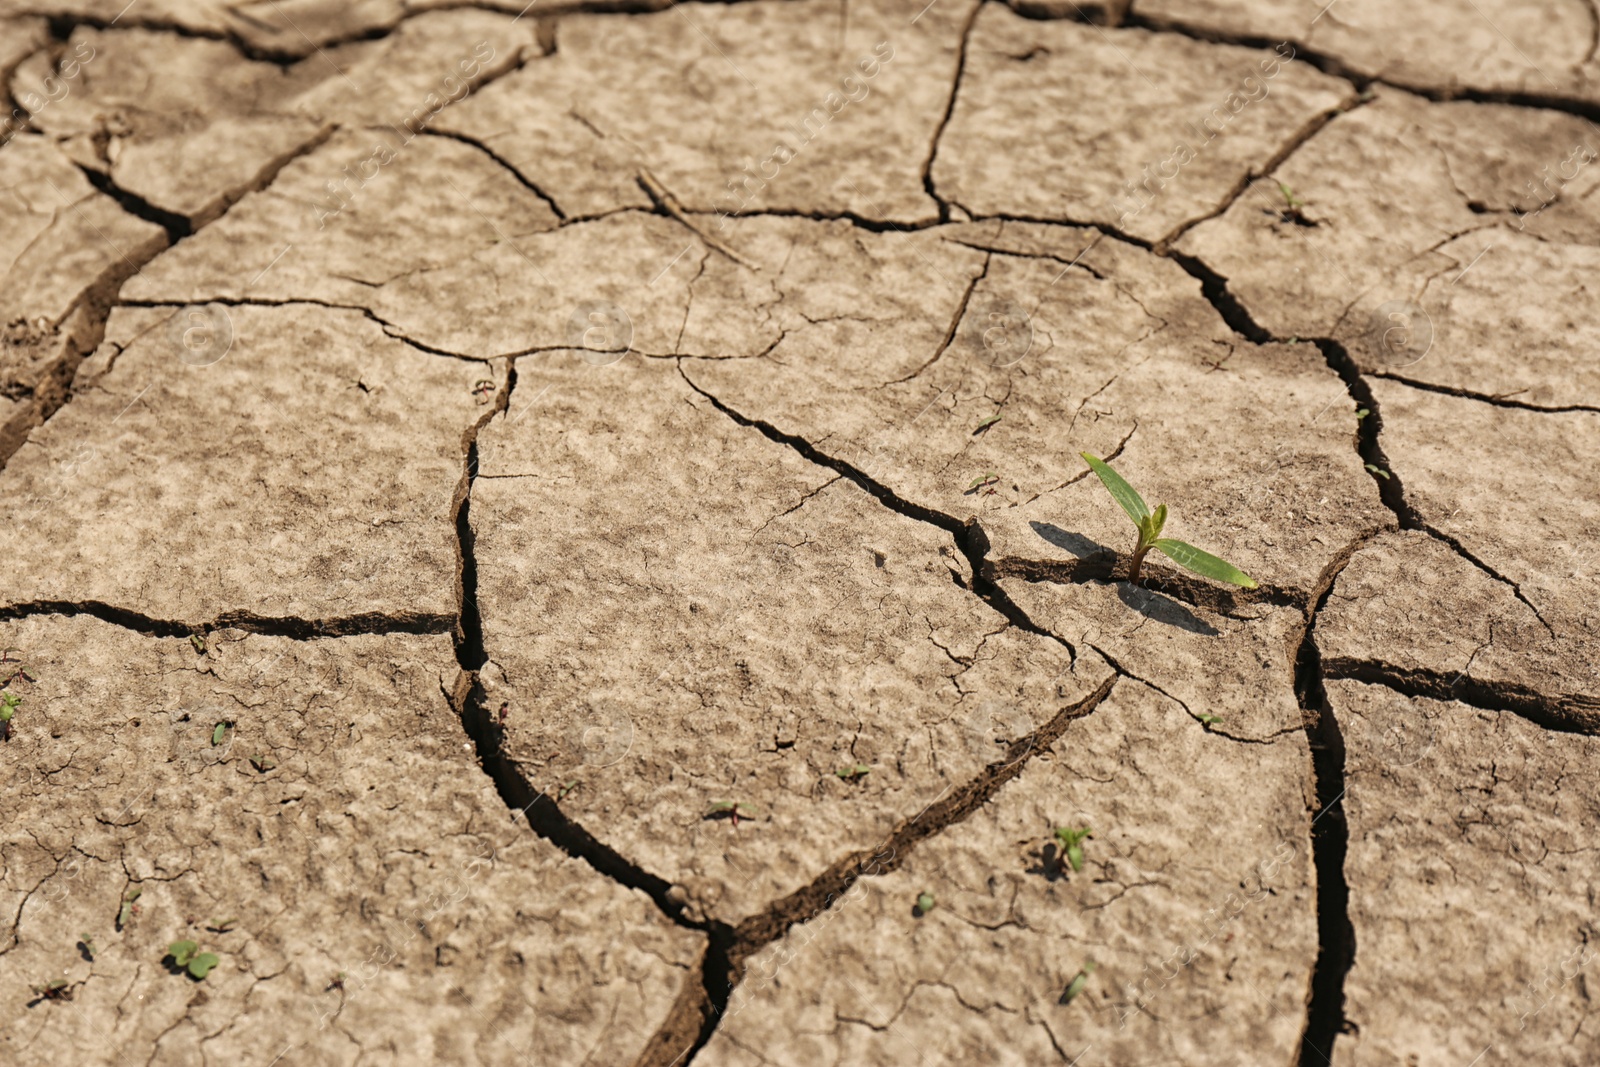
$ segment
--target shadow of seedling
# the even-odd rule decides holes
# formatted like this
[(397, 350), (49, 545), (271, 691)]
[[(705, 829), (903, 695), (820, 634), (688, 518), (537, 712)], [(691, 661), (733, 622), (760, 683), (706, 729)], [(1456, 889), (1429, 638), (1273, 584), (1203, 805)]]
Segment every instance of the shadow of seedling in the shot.
[(746, 821), (756, 819), (759, 813), (753, 806), (743, 802), (730, 800), (715, 801), (703, 817), (706, 821), (719, 820), (729, 820), (736, 829), (742, 819)]
[(55, 979), (40, 985), (35, 985), (30, 988), (35, 997), (26, 1003), (25, 1007), (32, 1008), (46, 1001), (69, 1001), (73, 999), (73, 986), (64, 979)]
[(1035, 533), (1049, 543), (1070, 553), (1080, 560), (1102, 559), (1106, 562), (1105, 577), (1110, 577), (1117, 554), (1111, 549), (1077, 533), (1068, 531), (1052, 524), (1033, 520), (1029, 524)]
[(1150, 588), (1135, 587), (1120, 581), (1116, 586), (1117, 594), (1123, 603), (1148, 619), (1204, 636), (1217, 636), (1221, 632), (1190, 611), (1181, 603)]
[(1039, 861), (1036, 866), (1028, 868), (1026, 873), (1040, 875), (1053, 882), (1066, 879), (1072, 873), (1081, 872), (1084, 862), (1083, 842), (1095, 835), (1089, 827), (1075, 828), (1061, 827), (1053, 830), (1054, 841), (1044, 843), (1038, 851)]

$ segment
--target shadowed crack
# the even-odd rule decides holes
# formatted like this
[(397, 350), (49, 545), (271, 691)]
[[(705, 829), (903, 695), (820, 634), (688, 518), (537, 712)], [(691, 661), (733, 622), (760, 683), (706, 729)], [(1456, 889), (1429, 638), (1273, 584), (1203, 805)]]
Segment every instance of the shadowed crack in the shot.
[(1352, 680), (1388, 688), (1406, 696), (1456, 702), (1484, 710), (1514, 713), (1545, 729), (1558, 732), (1600, 735), (1600, 699), (1583, 693), (1548, 695), (1518, 683), (1479, 680), (1458, 672), (1448, 674), (1421, 668), (1405, 668), (1382, 662), (1345, 657), (1328, 657), (1323, 662), (1324, 677)]
[(981, 1), (974, 6), (963, 28), (955, 71), (952, 80), (952, 86), (946, 107), (931, 139), (928, 155), (922, 169), (922, 183), (927, 194), (938, 206), (939, 222), (950, 222), (950, 203), (941, 197), (936, 190), (933, 178), (933, 170), (942, 137), (953, 115), (966, 64), (970, 40), (975, 23), (984, 6)]
[(518, 168), (497, 153), (481, 140), (464, 133), (444, 130), (424, 129), (420, 131), (422, 135), (450, 139), (477, 149), (506, 171), (520, 184), (529, 190), (549, 207), (559, 220), (566, 221), (568, 217), (553, 198), (532, 181)]
[(160, 619), (98, 601), (43, 601), (13, 604), (0, 609), (0, 619), (20, 619), (41, 616), (89, 616), (150, 637), (186, 637), (230, 628), (256, 634), (306, 640), (368, 634), (449, 634), (456, 623), (455, 615), (420, 612), (369, 612), (319, 619), (290, 616), (268, 616), (245, 610), (225, 611), (206, 621), (188, 621)]
[(973, 576), (973, 592), (1020, 629), (1058, 642), (1077, 658), (1072, 644), (1034, 621), (985, 573), (984, 562), (989, 549), (987, 537), (975, 519), (966, 520), (908, 501), (851, 464), (826, 454), (801, 437), (783, 432), (770, 424), (739, 413), (699, 386), (689, 377), (680, 359), (679, 372), (691, 389), (708, 400), (713, 407), (740, 425), (756, 430), (774, 442), (786, 445), (814, 464), (834, 471), (849, 479), (893, 511), (906, 517), (935, 526), (949, 533), (967, 560)]
[(1414, 379), (1387, 372), (1369, 372), (1370, 376), (1398, 383), (1414, 389), (1477, 401), (1499, 407), (1543, 413), (1572, 413), (1579, 412), (1600, 413), (1600, 406), (1579, 404), (1567, 405), (1539, 405), (1513, 399), (1508, 395), (1496, 395), (1480, 393), (1459, 387), (1446, 386)]
[(1343, 548), (1323, 570), (1306, 612), (1304, 629), (1295, 655), (1293, 689), (1302, 712), (1312, 763), (1317, 812), (1311, 822), (1312, 854), (1317, 880), (1316, 904), (1319, 946), (1307, 999), (1307, 1017), (1296, 1067), (1321, 1067), (1332, 1060), (1334, 1040), (1347, 1026), (1344, 1011), (1344, 982), (1355, 958), (1356, 940), (1348, 909), (1349, 891), (1344, 869), (1348, 848), (1348, 825), (1342, 801), (1346, 791), (1344, 738), (1326, 695), (1323, 666), (1314, 633), (1318, 616), (1325, 607), (1338, 577), (1357, 551), (1377, 531), (1370, 531)]
[(1298, 39), (1229, 32), (1195, 25), (1166, 16), (1149, 16), (1132, 10), (1125, 21), (1125, 26), (1181, 36), (1205, 43), (1271, 50), (1282, 44), (1290, 44), (1295, 50), (1294, 59), (1304, 62), (1327, 75), (1348, 81), (1363, 91), (1376, 84), (1403, 90), (1436, 102), (1463, 101), (1472, 103), (1503, 104), (1538, 110), (1557, 111), (1600, 122), (1600, 103), (1564, 94), (1553, 81), (1549, 92), (1497, 90), (1480, 90), (1456, 84), (1435, 85), (1399, 77), (1385, 72), (1369, 73), (1332, 54), (1308, 48)]

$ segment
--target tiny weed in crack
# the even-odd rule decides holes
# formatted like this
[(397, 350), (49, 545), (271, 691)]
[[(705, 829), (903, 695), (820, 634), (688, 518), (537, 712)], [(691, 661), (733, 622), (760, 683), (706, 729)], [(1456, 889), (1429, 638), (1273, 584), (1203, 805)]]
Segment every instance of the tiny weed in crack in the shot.
[(1131, 560), (1128, 581), (1137, 586), (1143, 559), (1150, 549), (1154, 548), (1182, 567), (1204, 577), (1250, 589), (1258, 587), (1256, 581), (1230, 563), (1181, 541), (1159, 536), (1166, 520), (1167, 506), (1161, 503), (1152, 512), (1138, 493), (1105, 462), (1088, 453), (1079, 453), (1111, 495), (1134, 522), (1138, 530), (1138, 539)]
[(753, 806), (740, 801), (727, 800), (713, 802), (705, 817), (707, 819), (728, 819), (734, 827), (738, 826), (741, 819), (748, 820), (756, 819), (758, 812)]
[(116, 927), (119, 932), (127, 928), (130, 924), (133, 918), (139, 914), (140, 908), (135, 902), (142, 893), (142, 889), (138, 887), (131, 887), (124, 893), (120, 906)]
[(209, 952), (201, 952), (197, 943), (191, 940), (180, 940), (171, 943), (168, 947), (168, 955), (164, 958), (172, 961), (171, 969), (176, 973), (187, 972), (194, 981), (204, 980), (208, 973), (220, 963), (220, 959), (216, 954)]
[(31, 986), (32, 991), (39, 1000), (60, 1001), (70, 1001), (72, 997), (72, 990), (68, 982), (62, 978)]
[(1054, 829), (1053, 834), (1061, 849), (1061, 857), (1058, 863), (1064, 862), (1074, 872), (1081, 872), (1084, 862), (1083, 841), (1094, 836), (1092, 829), (1086, 827), (1080, 828), (1069, 828), (1063, 827)]
[(1060, 999), (1059, 1003), (1063, 1005), (1068, 1004), (1086, 989), (1090, 977), (1097, 968), (1096, 962), (1092, 960), (1086, 960), (1075, 976), (1066, 987)]

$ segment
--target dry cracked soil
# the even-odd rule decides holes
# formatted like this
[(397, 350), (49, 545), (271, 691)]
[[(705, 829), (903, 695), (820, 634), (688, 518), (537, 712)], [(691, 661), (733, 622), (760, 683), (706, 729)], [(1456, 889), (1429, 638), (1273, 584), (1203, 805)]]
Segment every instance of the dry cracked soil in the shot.
[[(1600, 777), (1600, 302), (1600, 8), (1591, 0), (735, 0), (0, 0), (0, 496), (7, 514), (0, 653), (0, 1062), (14, 1065), (593, 1065), (597, 1067), (1042, 1064), (1477, 1067), (1599, 1063)], [(1105, 456), (1189, 538), (1254, 575), (1254, 589), (1218, 584), (1153, 557), (1133, 575), (1134, 530), (1078, 454)]]

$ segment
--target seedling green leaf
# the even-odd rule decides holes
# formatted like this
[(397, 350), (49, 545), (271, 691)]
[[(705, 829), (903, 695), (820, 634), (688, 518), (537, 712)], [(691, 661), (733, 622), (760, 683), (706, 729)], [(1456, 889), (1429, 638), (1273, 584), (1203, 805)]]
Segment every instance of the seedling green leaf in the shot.
[(842, 768), (834, 772), (838, 777), (846, 781), (855, 780), (863, 777), (871, 773), (871, 767), (865, 765), (858, 764)]
[(740, 802), (731, 800), (715, 801), (706, 815), (706, 819), (726, 815), (736, 828), (741, 819), (752, 819), (757, 817), (757, 811), (753, 806)]
[(1293, 209), (1303, 207), (1305, 202), (1299, 198), (1287, 184), (1278, 180), (1277, 185), (1285, 201), (1288, 208)]
[(220, 721), (215, 724), (211, 739), (211, 745), (215, 747), (221, 744), (226, 735), (227, 728), (234, 724), (227, 721)]
[(1365, 466), (1367, 470), (1387, 480), (1391, 478), (1390, 473), (1373, 464), (1367, 463)]
[(197, 980), (203, 980), (206, 976), (220, 961), (217, 955), (208, 952), (200, 953), (198, 944), (191, 940), (180, 940), (169, 944), (169, 954), (176, 966), (186, 968), (189, 974)]
[(34, 994), (42, 999), (51, 1000), (72, 1000), (71, 992), (68, 982), (64, 979), (55, 979), (41, 985), (35, 985), (31, 987)]
[(1001, 416), (996, 414), (981, 421), (973, 431), (974, 435), (983, 432), (1001, 420)]
[(1221, 716), (1209, 713), (1200, 713), (1197, 717), (1202, 724), (1210, 725), (1221, 721)]
[(1136, 524), (1143, 530), (1143, 522), (1150, 514), (1150, 510), (1143, 499), (1126, 481), (1101, 459), (1085, 452), (1079, 454), (1094, 472), (1116, 501)]
[(932, 911), (936, 904), (934, 895), (930, 892), (924, 891), (917, 896), (916, 905), (916, 910), (921, 915), (925, 915)]
[(1184, 542), (1164, 537), (1153, 544), (1155, 548), (1183, 567), (1205, 577), (1247, 588), (1256, 588), (1258, 583), (1249, 576), (1231, 564)]
[(192, 634), (189, 639), (198, 654), (205, 655), (207, 651), (207, 643), (205, 637), (199, 634)]
[(137, 910), (135, 902), (142, 893), (142, 889), (138, 887), (130, 887), (123, 896), (116, 926), (119, 931), (127, 927)]
[(1082, 842), (1094, 835), (1090, 828), (1055, 828), (1054, 835), (1060, 845), (1066, 862), (1074, 872), (1081, 871), (1084, 860)]
[(969, 491), (988, 484), (999, 481), (999, 477), (996, 473), (989, 471), (971, 481), (967, 487)]
[(1068, 985), (1061, 999), (1061, 1004), (1069, 1003), (1084, 991), (1087, 986), (1090, 976), (1097, 968), (1097, 964), (1092, 960), (1088, 960), (1083, 965), (1078, 973)]
[(1143, 560), (1150, 548), (1155, 548), (1183, 567), (1205, 577), (1249, 588), (1257, 588), (1256, 581), (1231, 564), (1184, 542), (1159, 536), (1166, 522), (1168, 508), (1162, 503), (1152, 512), (1138, 493), (1105, 462), (1087, 452), (1080, 455), (1135, 524), (1138, 531), (1138, 539), (1130, 561), (1128, 581), (1137, 585)]

